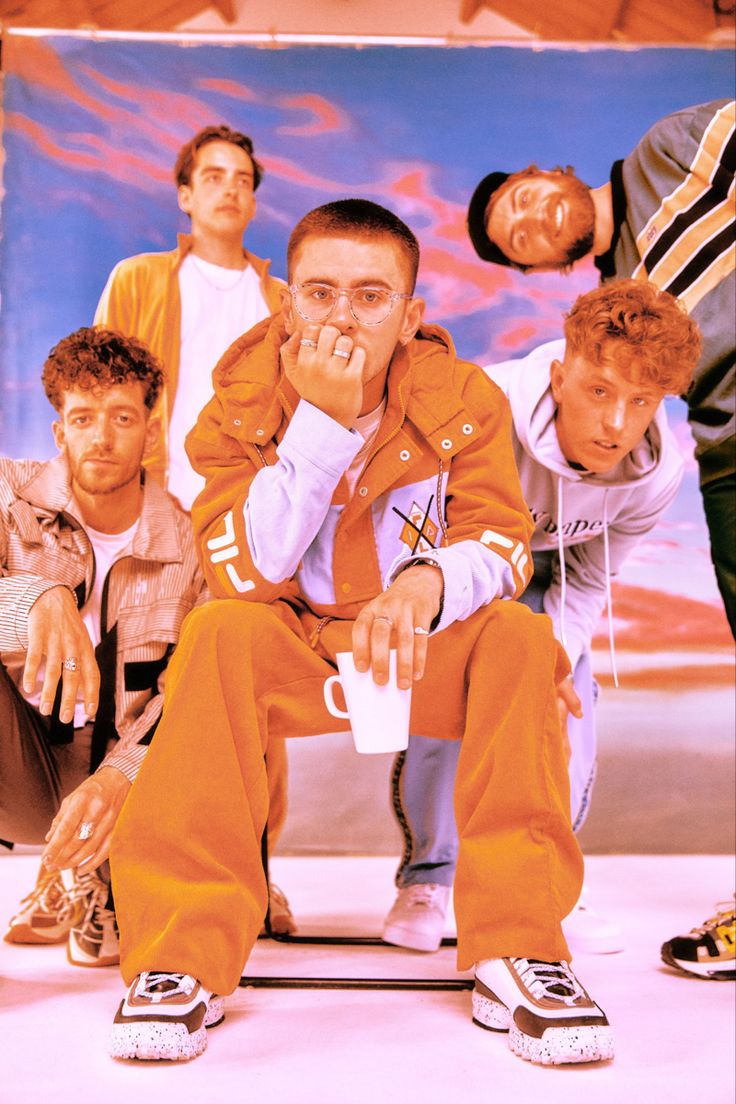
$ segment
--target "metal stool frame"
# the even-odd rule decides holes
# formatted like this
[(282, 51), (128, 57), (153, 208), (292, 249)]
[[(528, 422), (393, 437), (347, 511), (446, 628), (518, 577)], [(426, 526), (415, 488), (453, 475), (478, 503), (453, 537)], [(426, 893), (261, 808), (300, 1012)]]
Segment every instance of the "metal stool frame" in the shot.
[[(426, 990), (453, 991), (473, 989), (474, 984), (472, 979), (429, 978), (425, 979), (389, 978), (340, 978), (277, 976), (250, 977), (245, 975), (241, 977), (239, 985), (244, 988), (297, 989), (410, 990)], [(265, 933), (259, 938), (269, 938), (277, 942), (291, 945), (330, 946), (363, 946), (386, 947), (391, 946), (378, 937), (370, 936), (353, 936), (317, 935), (303, 936), (275, 933), (271, 927), (270, 910), (268, 905), (264, 923)], [(262, 841), (262, 861), (267, 883), (269, 883), (269, 868), (267, 834), (265, 829)], [(457, 940), (453, 937), (442, 939), (441, 946), (446, 947), (456, 946)]]

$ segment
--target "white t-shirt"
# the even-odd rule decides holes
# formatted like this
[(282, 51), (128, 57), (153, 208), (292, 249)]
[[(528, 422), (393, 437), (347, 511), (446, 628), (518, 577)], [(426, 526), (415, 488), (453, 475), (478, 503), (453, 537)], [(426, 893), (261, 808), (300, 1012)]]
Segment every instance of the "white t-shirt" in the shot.
[[(101, 605), (104, 583), (111, 566), (131, 544), (139, 523), (138, 518), (133, 525), (121, 533), (109, 534), (98, 531), (87, 525), (85, 527), (94, 551), (95, 563), (95, 574), (92, 589), (81, 611), (82, 619), (90, 637), (94, 649), (101, 641)], [(38, 708), (40, 703), (41, 691), (45, 670), (45, 662), (39, 670), (35, 690), (30, 694), (24, 695), (30, 704)], [(86, 715), (83, 702), (78, 700), (75, 707), (74, 727), (82, 727), (86, 722)]]
[(364, 443), (346, 472), (345, 477), (348, 484), (350, 496), (354, 493), (355, 487), (376, 437), (386, 409), (387, 401), (385, 397), (375, 409), (358, 418), (354, 427), (364, 439)]
[(184, 441), (213, 392), (211, 374), (218, 360), (232, 343), (270, 313), (261, 289), (259, 277), (250, 265), (243, 269), (230, 269), (212, 264), (189, 253), (179, 269), (179, 285), (181, 300), (181, 337), (179, 375), (175, 400), (169, 426), (169, 472), (168, 489), (186, 510), (190, 510), (194, 499), (204, 487), (204, 479), (192, 470), (184, 448)]

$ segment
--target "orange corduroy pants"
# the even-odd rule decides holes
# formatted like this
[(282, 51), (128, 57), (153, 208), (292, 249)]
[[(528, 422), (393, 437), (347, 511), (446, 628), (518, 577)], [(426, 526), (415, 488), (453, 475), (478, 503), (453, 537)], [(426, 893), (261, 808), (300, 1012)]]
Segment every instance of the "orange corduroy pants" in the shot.
[[(215, 992), (228, 993), (237, 985), (266, 913), (267, 889), (260, 848), (269, 802), (264, 755), (273, 736), (314, 735), (340, 727), (324, 706), (323, 686), (336, 651), (350, 650), (352, 622), (328, 621), (313, 648), (307, 635), (314, 623), (280, 601), (270, 605), (219, 599), (191, 612), (167, 672), (165, 712), (146, 759), (121, 813), (111, 846), (112, 877), (121, 936), (121, 969), (127, 984), (143, 969), (190, 973)], [(411, 732), (463, 740), (456, 780), (455, 804), (460, 844), (455, 885), (459, 969), (486, 957), (523, 956), (551, 961), (570, 957), (559, 923), (579, 898), (583, 860), (570, 826), (568, 777), (554, 687), (570, 666), (553, 637), (550, 620), (515, 602), (497, 601), (430, 638), (425, 676), (412, 689)]]

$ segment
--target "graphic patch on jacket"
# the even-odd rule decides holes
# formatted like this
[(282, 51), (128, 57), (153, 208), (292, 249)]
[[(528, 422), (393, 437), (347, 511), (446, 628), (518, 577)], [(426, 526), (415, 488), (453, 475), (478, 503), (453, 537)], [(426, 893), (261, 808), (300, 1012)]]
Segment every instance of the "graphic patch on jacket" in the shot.
[(428, 503), (424, 508), (414, 501), (406, 514), (395, 506), (391, 508), (404, 522), (398, 538), (408, 546), (412, 555), (425, 552), (435, 548), (438, 530), (430, 516), (435, 495), (430, 495)]
[[(224, 516), (223, 521), (224, 533), (207, 541), (207, 548), (211, 551), (210, 559), (213, 564), (234, 559), (240, 555), (240, 549), (237, 543), (232, 509)], [(238, 593), (245, 593), (255, 588), (255, 583), (249, 579), (241, 579), (233, 563), (227, 563), (224, 569), (229, 581)]]

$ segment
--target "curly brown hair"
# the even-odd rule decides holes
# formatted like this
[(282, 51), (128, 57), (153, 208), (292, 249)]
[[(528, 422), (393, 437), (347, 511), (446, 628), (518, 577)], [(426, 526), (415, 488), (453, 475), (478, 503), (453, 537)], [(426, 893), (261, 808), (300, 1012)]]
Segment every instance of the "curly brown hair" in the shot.
[(667, 394), (678, 395), (687, 391), (700, 355), (702, 342), (698, 325), (689, 318), (683, 305), (667, 292), (646, 281), (624, 279), (608, 283), (580, 296), (565, 318), (564, 329), (567, 351), (576, 354), (597, 365), (610, 360), (628, 379), (654, 384)]
[(180, 150), (174, 168), (174, 176), (177, 187), (190, 184), (195, 159), (199, 150), (208, 143), (215, 141), (225, 141), (238, 147), (248, 154), (253, 166), (253, 192), (257, 189), (263, 177), (263, 165), (255, 158), (253, 143), (250, 137), (223, 124), (207, 126), (194, 135)]
[(42, 380), (46, 395), (55, 410), (60, 411), (63, 404), (63, 393), (73, 388), (84, 390), (104, 389), (120, 384), (139, 381), (145, 385), (144, 403), (148, 410), (152, 409), (163, 388), (164, 377), (161, 365), (143, 343), (116, 331), (102, 328), (83, 327), (59, 341), (50, 351), (43, 367)]

